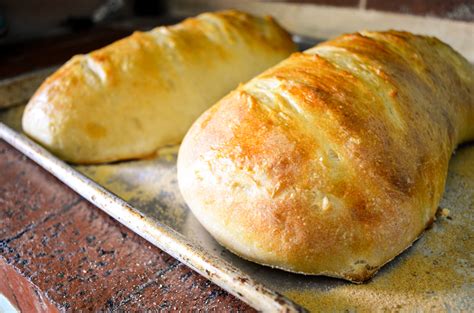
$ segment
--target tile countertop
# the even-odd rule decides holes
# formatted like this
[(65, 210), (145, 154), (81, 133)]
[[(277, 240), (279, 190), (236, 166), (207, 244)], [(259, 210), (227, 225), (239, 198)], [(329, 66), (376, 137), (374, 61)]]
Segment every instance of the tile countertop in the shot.
[[(0, 139), (0, 310), (10, 304), (24, 312), (52, 312), (67, 310), (99, 311), (164, 309), (234, 311), (254, 311), (250, 307), (138, 236), (112, 219), (6, 143)], [(25, 71), (64, 62), (72, 55), (97, 48), (126, 35), (127, 32), (110, 30), (62, 37), (62, 41), (49, 40), (14, 47), (10, 52), (3, 50), (0, 65), (0, 79), (19, 74)]]
[(60, 309), (96, 311), (113, 309), (138, 310), (155, 308), (164, 309), (190, 309), (250, 311), (249, 307), (220, 288), (133, 233), (79, 196), (48, 173), (4, 142), (0, 141), (0, 278), (0, 291), (17, 307), (26, 313), (32, 305), (43, 308), (39, 311), (55, 311), (55, 306)]

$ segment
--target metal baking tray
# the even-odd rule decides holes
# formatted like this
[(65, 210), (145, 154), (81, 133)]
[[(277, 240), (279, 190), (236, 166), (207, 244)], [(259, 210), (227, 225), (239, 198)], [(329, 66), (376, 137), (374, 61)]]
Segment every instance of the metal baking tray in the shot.
[[(474, 272), (473, 268), (474, 242), (474, 144), (464, 145), (458, 149), (451, 160), (445, 193), (435, 223), (411, 247), (387, 265), (371, 280), (364, 284), (358, 285), (332, 278), (294, 274), (258, 265), (241, 259), (220, 246), (197, 221), (184, 202), (178, 190), (176, 172), (176, 158), (178, 147), (161, 148), (153, 158), (108, 164), (87, 166), (77, 166), (64, 163), (37, 144), (21, 134), (21, 116), (25, 103), (39, 83), (52, 69), (45, 70), (0, 82), (0, 95), (5, 97), (3, 105), (10, 107), (0, 110), (0, 137), (9, 143), (122, 224), (255, 308), (264, 311), (387, 311), (474, 311)], [(295, 36), (296, 41), (303, 47), (308, 46), (308, 40)]]

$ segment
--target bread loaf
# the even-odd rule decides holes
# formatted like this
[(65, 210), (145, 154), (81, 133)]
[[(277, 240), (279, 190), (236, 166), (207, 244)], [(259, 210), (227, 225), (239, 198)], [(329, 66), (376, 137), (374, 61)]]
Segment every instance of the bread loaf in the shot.
[(44, 82), (27, 105), (23, 118), (23, 128), (26, 133), (65, 160), (77, 163), (96, 163), (135, 158), (150, 155), (160, 146), (179, 143), (192, 122), (206, 109), (238, 85), (287, 57), (294, 51), (295, 47), (288, 33), (269, 17), (261, 18), (235, 11), (226, 11), (215, 13), (207, 13), (170, 27), (159, 27), (147, 32), (136, 32), (131, 36), (91, 53), (74, 57)]
[(339, 277), (356, 282), (367, 280), (382, 266), (411, 245), (433, 220), (444, 189), (450, 157), (457, 144), (474, 138), (474, 66), (448, 46), (435, 38), (419, 36), (404, 32), (389, 31), (348, 34), (321, 44), (302, 53), (297, 53), (232, 92), (203, 114), (187, 133), (179, 152), (178, 176), (181, 192), (197, 218), (222, 245), (248, 260), (294, 272)]

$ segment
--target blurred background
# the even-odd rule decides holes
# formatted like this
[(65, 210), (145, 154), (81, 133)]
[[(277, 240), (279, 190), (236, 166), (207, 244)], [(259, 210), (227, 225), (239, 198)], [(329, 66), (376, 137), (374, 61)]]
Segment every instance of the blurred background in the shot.
[(448, 42), (472, 60), (471, 52), (473, 44), (474, 0), (293, 0), (284, 1), (208, 0), (96, 0), (67, 1), (61, 0), (0, 0), (0, 77), (7, 77), (26, 71), (64, 62), (73, 54), (87, 52), (126, 36), (134, 30), (145, 30), (160, 25), (172, 24), (187, 16), (194, 15), (200, 12), (228, 8), (239, 8), (253, 13), (274, 15), (280, 23), (294, 33), (319, 39), (325, 39), (341, 33), (365, 29), (374, 29), (399, 28), (421, 33), (433, 34)]

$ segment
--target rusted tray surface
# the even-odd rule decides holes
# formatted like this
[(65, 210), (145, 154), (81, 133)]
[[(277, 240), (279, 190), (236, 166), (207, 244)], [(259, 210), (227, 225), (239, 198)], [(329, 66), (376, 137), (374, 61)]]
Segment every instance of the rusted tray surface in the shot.
[[(268, 311), (281, 310), (300, 310), (299, 305), (312, 311), (336, 311), (355, 310), (359, 311), (390, 310), (415, 311), (474, 311), (473, 237), (474, 231), (474, 145), (470, 144), (459, 148), (451, 160), (445, 193), (435, 223), (413, 246), (382, 269), (375, 278), (363, 285), (355, 285), (338, 279), (294, 274), (257, 265), (239, 258), (223, 248), (207, 233), (190, 212), (178, 190), (176, 174), (176, 155), (179, 147), (167, 147), (159, 150), (154, 158), (149, 159), (92, 166), (70, 166), (58, 160), (36, 144), (21, 136), (20, 118), (24, 105), (17, 106), (0, 111), (0, 120), (12, 128), (0, 125), (0, 136), (51, 172), (86, 198), (137, 233), (256, 308)], [(24, 88), (26, 94), (19, 94), (20, 101), (29, 98), (32, 88)], [(12, 81), (21, 86), (21, 79)], [(9, 88), (0, 83), (0, 89)], [(31, 76), (26, 83), (31, 85)]]

